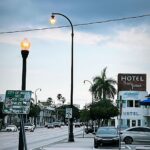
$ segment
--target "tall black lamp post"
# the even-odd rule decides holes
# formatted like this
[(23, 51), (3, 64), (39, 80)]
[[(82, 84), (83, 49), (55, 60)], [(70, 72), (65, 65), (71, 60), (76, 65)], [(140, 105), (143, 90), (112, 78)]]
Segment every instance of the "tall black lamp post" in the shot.
[[(72, 32), (71, 33), (71, 85), (70, 100), (70, 105), (73, 111), (73, 40), (74, 34), (73, 25), (69, 18), (66, 16), (60, 13), (52, 13), (51, 19), (50, 22), (52, 24), (56, 23), (55, 22), (55, 15), (59, 15), (62, 16), (68, 20), (70, 24)], [(69, 136), (68, 141), (70, 142), (74, 142), (73, 126), (73, 118), (70, 118), (69, 132)]]
[[(29, 53), (30, 43), (27, 39), (24, 39), (21, 43), (21, 54), (23, 59), (22, 72), (22, 90), (26, 90), (26, 60), (28, 56)], [(24, 123), (23, 114), (20, 114), (20, 125), (19, 140), (19, 144), (18, 149), (21, 150), (27, 150), (26, 139), (24, 128)]]

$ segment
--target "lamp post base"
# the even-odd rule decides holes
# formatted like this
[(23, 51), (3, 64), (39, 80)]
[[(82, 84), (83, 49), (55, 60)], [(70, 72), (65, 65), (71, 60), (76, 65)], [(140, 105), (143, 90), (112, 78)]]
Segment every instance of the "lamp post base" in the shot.
[(69, 133), (69, 137), (68, 142), (74, 142), (74, 137), (73, 133)]

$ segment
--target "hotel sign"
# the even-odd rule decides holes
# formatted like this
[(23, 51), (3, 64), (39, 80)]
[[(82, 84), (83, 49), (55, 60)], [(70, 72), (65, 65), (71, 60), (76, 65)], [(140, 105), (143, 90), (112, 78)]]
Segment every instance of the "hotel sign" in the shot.
[(121, 91), (146, 91), (146, 74), (118, 74), (118, 92)]

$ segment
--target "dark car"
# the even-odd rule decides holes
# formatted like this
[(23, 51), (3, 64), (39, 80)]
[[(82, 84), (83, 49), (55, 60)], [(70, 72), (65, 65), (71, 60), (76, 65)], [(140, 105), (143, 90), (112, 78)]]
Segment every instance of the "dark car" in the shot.
[(98, 127), (96, 126), (91, 127), (93, 126), (86, 126), (84, 130), (86, 134), (93, 133), (95, 133), (97, 131)]
[(133, 127), (126, 129), (121, 132), (121, 138), (124, 143), (125, 141), (125, 144), (132, 144), (132, 142), (149, 142), (150, 140), (150, 128), (148, 127), (143, 127), (137, 126), (139, 127)]
[(108, 145), (113, 144), (119, 146), (119, 134), (117, 128), (113, 127), (99, 127), (95, 135), (94, 140), (94, 147), (97, 148), (100, 146), (102, 146), (104, 143), (105, 145), (110, 144)]

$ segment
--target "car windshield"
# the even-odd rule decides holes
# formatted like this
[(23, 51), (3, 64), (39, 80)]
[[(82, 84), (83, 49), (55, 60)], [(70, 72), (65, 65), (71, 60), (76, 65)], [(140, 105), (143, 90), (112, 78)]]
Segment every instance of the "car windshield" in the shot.
[(114, 128), (100, 128), (97, 132), (96, 134), (117, 134), (117, 130)]
[(16, 127), (13, 125), (8, 125), (8, 127)]
[(24, 126), (33, 126), (33, 125), (29, 123), (25, 123)]

